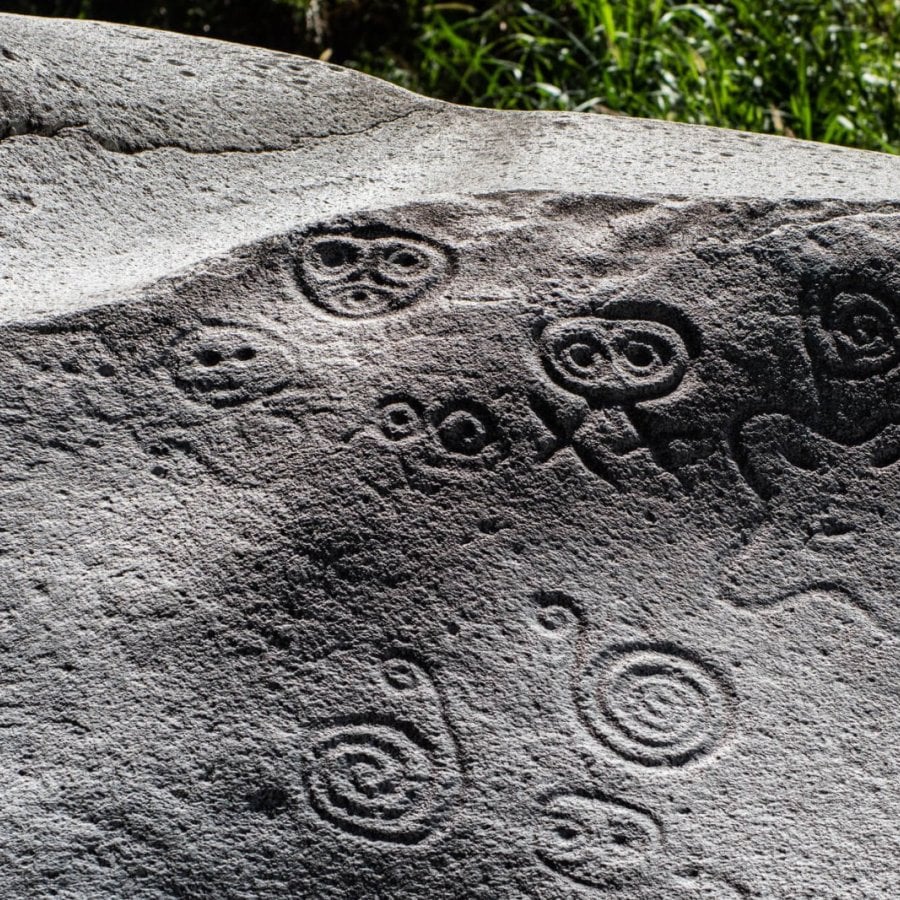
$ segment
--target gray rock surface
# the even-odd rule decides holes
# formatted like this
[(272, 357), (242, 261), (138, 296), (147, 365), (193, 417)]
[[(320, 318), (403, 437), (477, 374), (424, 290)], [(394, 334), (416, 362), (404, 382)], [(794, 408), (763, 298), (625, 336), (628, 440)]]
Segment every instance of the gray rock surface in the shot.
[(105, 25), (0, 16), (0, 485), (0, 897), (617, 898), (621, 900), (896, 898), (900, 882), (900, 159), (709, 129), (590, 116), (494, 113), (449, 107), (329, 65), (220, 43)]

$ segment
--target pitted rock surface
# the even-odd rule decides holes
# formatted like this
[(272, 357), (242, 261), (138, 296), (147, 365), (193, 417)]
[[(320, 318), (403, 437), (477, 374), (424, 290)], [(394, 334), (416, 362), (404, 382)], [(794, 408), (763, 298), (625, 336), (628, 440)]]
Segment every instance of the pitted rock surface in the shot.
[(900, 590), (900, 160), (722, 131), (585, 116), (502, 114), (447, 107), (343, 70), (298, 58), (132, 28), (0, 16), (0, 193), (0, 378), (0, 567), (0, 896), (21, 897), (593, 898), (703, 900), (896, 897), (900, 854)]

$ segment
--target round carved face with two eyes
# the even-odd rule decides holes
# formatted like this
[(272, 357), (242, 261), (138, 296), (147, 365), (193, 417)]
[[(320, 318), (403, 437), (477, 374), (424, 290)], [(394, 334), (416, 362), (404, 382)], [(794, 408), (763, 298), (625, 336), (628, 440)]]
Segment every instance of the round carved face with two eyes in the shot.
[(550, 869), (578, 883), (594, 887), (614, 887), (637, 877), (660, 849), (662, 841), (661, 829), (655, 819), (647, 812), (615, 799), (578, 792), (559, 792), (543, 798), (541, 811), (534, 833), (534, 851), (539, 860)]
[(318, 306), (335, 315), (352, 318), (375, 317), (408, 307), (445, 276), (448, 266), (447, 254), (437, 246), (403, 233), (381, 233), (373, 238), (364, 232), (324, 232), (312, 237), (302, 247), (299, 263), (299, 275), (311, 298)]
[(288, 350), (273, 336), (250, 327), (206, 324), (196, 327), (179, 338), (172, 347), (167, 361), (176, 385), (192, 400), (218, 408), (233, 407), (278, 393), (290, 383), (292, 366)]
[(541, 338), (541, 350), (545, 365), (553, 378), (563, 387), (598, 403), (627, 403), (663, 396), (676, 388), (681, 381), (687, 367), (688, 357), (686, 346), (680, 335), (668, 326), (650, 320), (611, 320), (583, 317), (557, 321), (545, 329)]

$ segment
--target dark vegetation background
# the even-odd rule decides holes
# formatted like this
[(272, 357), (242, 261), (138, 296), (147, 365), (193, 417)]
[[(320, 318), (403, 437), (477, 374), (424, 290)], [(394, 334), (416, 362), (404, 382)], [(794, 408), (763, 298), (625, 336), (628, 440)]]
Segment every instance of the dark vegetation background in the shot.
[(425, 94), (460, 103), (501, 108), (600, 111), (740, 128), (900, 153), (900, 0), (733, 0), (721, 3), (677, 3), (670, 0), (504, 0), (474, 3), (407, 0), (57, 0), (0, 0), (0, 11), (101, 19), (158, 27), (302, 53), (360, 69)]

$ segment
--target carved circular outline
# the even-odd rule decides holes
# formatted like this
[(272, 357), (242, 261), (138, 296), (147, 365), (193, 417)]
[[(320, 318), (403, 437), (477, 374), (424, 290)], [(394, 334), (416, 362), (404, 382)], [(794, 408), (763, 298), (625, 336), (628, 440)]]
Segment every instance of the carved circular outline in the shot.
[[(433, 818), (442, 801), (436, 787), (438, 765), (434, 757), (435, 747), (411, 726), (397, 723), (360, 721), (331, 727), (318, 734), (307, 750), (306, 786), (310, 804), (320, 816), (348, 833), (375, 840), (406, 844), (418, 843), (430, 834), (434, 826)], [(383, 785), (393, 789), (393, 794), (378, 793)]]
[[(693, 653), (670, 644), (634, 643), (610, 647), (592, 656), (579, 672), (574, 685), (576, 703), (580, 714), (590, 731), (603, 745), (625, 759), (649, 767), (663, 766), (678, 767), (710, 755), (725, 740), (732, 727), (734, 692), (723, 674)], [(655, 722), (661, 717), (654, 711), (652, 695), (642, 713), (645, 720), (630, 721), (622, 701), (632, 699), (620, 692), (636, 676), (658, 693), (668, 687), (668, 692), (684, 699), (685, 692), (699, 701), (692, 721), (683, 723), (680, 729), (666, 730)]]
[[(295, 278), (310, 302), (332, 316), (351, 321), (376, 319), (408, 309), (450, 277), (455, 269), (455, 261), (451, 249), (421, 234), (380, 224), (357, 225), (337, 224), (318, 226), (292, 240)], [(343, 261), (330, 266), (315, 254), (315, 249), (330, 246), (339, 249), (345, 245), (355, 250)], [(399, 256), (409, 256), (418, 259), (418, 266), (401, 262)]]
[(671, 326), (648, 319), (607, 319), (587, 316), (560, 319), (549, 324), (542, 331), (539, 341), (540, 355), (546, 371), (558, 385), (595, 403), (633, 403), (665, 396), (671, 393), (681, 384), (689, 363), (688, 347), (683, 337)]
[[(900, 364), (900, 300), (885, 287), (871, 284), (868, 279), (847, 277), (834, 279), (816, 300), (804, 318), (804, 331), (808, 351), (832, 373), (853, 380), (857, 380), (888, 373)], [(855, 303), (859, 314), (868, 313), (868, 318), (876, 320), (880, 332), (867, 344), (861, 344), (853, 340), (853, 336), (843, 325), (853, 326), (853, 318), (845, 322)], [(878, 339), (884, 346), (876, 353), (870, 353)]]
[[(509, 447), (499, 423), (498, 417), (485, 402), (469, 397), (456, 396), (434, 405), (427, 410), (425, 416), (427, 436), (425, 462), (438, 468), (491, 469), (508, 455)], [(472, 424), (471, 428), (466, 429), (466, 424)]]

